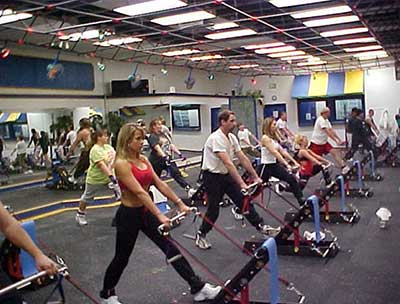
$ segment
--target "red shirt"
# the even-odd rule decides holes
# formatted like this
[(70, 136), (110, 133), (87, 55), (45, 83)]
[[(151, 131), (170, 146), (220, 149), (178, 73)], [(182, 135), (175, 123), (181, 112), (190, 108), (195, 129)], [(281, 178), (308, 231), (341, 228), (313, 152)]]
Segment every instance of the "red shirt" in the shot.
[[(153, 174), (152, 170), (150, 166), (146, 161), (142, 160), (142, 162), (146, 165), (146, 169), (141, 169), (132, 163), (129, 163), (131, 168), (131, 171), (133, 175), (137, 180), (142, 187), (147, 190), (150, 185), (152, 184), (153, 180)], [(122, 181), (118, 181), (119, 184), (122, 191), (128, 190), (126, 186)]]

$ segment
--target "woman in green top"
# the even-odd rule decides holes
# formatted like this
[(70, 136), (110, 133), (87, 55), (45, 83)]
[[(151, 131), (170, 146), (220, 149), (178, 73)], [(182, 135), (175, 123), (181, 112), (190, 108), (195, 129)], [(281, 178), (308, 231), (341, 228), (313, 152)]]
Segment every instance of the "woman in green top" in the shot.
[(113, 174), (113, 169), (115, 157), (115, 151), (113, 147), (108, 144), (109, 137), (106, 129), (91, 130), (91, 142), (94, 143), (90, 151), (89, 157), (90, 165), (87, 172), (85, 187), (85, 190), (80, 199), (79, 208), (76, 215), (76, 222), (80, 225), (87, 225), (86, 214), (85, 212), (87, 203), (93, 199), (97, 193), (107, 187), (113, 191), (118, 201), (121, 193), (116, 179)]

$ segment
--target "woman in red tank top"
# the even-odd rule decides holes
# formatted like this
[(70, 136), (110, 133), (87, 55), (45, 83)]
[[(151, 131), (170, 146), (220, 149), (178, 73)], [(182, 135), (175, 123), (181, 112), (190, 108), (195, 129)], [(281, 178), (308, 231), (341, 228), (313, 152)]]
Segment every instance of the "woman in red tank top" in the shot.
[(121, 205), (117, 211), (116, 220), (117, 235), (116, 240), (116, 251), (113, 259), (106, 271), (102, 290), (100, 296), (103, 304), (121, 304), (115, 293), (115, 288), (127, 264), (134, 247), (139, 231), (142, 230), (164, 253), (168, 261), (178, 273), (189, 285), (195, 301), (202, 301), (215, 298), (222, 288), (204, 282), (196, 275), (188, 262), (181, 254), (178, 248), (156, 230), (160, 224), (169, 225), (169, 220), (158, 208), (152, 200), (148, 192), (150, 185), (154, 185), (158, 190), (177, 206), (180, 212), (190, 212), (190, 208), (157, 176), (148, 160), (140, 154), (145, 137), (144, 130), (132, 123), (128, 123), (120, 129), (117, 142), (117, 155), (115, 165), (115, 171), (122, 190)]

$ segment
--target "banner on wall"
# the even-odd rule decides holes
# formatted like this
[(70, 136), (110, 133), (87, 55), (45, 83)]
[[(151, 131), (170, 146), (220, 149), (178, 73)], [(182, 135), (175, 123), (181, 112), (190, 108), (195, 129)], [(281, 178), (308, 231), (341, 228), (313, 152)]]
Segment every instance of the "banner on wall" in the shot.
[(292, 92), (292, 98), (299, 98), (323, 96), (336, 96), (350, 94), (364, 93), (364, 72), (360, 70), (352, 71), (333, 73), (315, 73), (311, 75), (301, 75), (295, 77)]

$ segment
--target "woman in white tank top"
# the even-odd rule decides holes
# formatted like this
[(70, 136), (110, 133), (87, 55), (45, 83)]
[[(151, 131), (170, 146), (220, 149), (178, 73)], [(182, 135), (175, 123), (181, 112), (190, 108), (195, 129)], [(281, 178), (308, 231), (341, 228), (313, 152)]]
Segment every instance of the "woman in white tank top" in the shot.
[(276, 122), (273, 118), (265, 118), (263, 125), (263, 135), (261, 139), (261, 164), (258, 168), (258, 173), (264, 182), (268, 182), (271, 176), (278, 178), (279, 180), (287, 182), (290, 187), (285, 189), (292, 192), (300, 205), (304, 204), (305, 200), (299, 183), (290, 171), (295, 171), (296, 167), (300, 169), (300, 164), (287, 152), (280, 146), (278, 142)]

